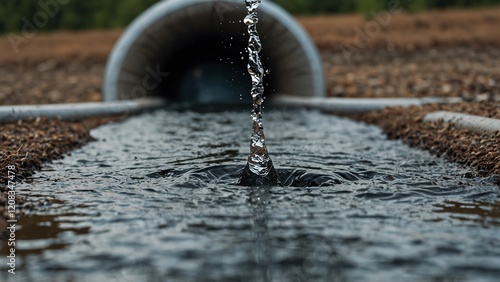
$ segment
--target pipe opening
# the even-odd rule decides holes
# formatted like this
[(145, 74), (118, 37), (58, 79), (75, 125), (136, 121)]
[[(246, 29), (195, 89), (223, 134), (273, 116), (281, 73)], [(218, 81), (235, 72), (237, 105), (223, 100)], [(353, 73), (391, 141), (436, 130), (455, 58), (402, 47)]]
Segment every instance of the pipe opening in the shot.
[[(251, 86), (251, 79), (247, 71), (248, 56), (245, 51), (248, 38), (241, 34), (221, 34), (217, 37), (209, 36), (198, 37), (194, 40), (186, 43), (179, 50), (174, 58), (169, 58), (160, 64), (160, 69), (169, 74), (160, 85), (149, 94), (163, 97), (169, 100), (184, 102), (185, 101), (197, 101), (201, 103), (225, 102), (232, 103), (242, 102), (247, 103), (251, 102), (250, 92)], [(275, 75), (270, 71), (265, 77), (265, 96), (272, 96), (276, 87)], [(272, 70), (272, 63), (264, 50), (261, 56), (265, 69)]]
[[(201, 0), (171, 0), (159, 2), (134, 21), (124, 33), (115, 47), (108, 62), (104, 82), (105, 100), (127, 99), (148, 96), (157, 96), (176, 101), (185, 101), (205, 103), (246, 103), (250, 102), (251, 79), (247, 71), (248, 56), (245, 51), (248, 41), (247, 27), (243, 22), (246, 12), (245, 4), (240, 1), (227, 0), (223, 1)], [(258, 27), (263, 47), (261, 58), (265, 69), (270, 71), (265, 78), (265, 97), (272, 97), (275, 93), (299, 96), (324, 96), (324, 85), (321, 63), (316, 50), (303, 31), (282, 9), (265, 0), (259, 11), (260, 21)]]

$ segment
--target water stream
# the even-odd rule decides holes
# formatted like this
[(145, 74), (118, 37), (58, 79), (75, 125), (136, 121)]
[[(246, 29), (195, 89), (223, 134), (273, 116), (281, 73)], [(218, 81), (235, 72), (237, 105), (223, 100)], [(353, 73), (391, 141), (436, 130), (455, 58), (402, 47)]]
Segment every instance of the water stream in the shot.
[[(470, 171), (394, 141), (387, 141), (379, 128), (316, 112), (268, 109), (266, 113), (266, 127), (274, 157), (280, 164), (279, 172), (284, 186), (250, 187), (235, 185), (245, 165), (242, 161), (247, 155), (247, 115), (242, 110), (214, 113), (164, 110), (131, 118), (121, 124), (110, 124), (91, 131), (96, 140), (61, 160), (48, 164), (29, 181), (18, 186), (18, 191), (33, 200), (35, 209), (20, 219), (17, 234), (18, 267), (16, 276), (9, 276), (1, 264), (0, 281), (34, 281), (38, 282), (69, 281), (276, 281), (496, 281), (500, 275), (500, 191), (491, 178), (469, 178)], [(6, 246), (2, 243), (1, 256), (6, 257)]]
[(250, 145), (250, 153), (247, 164), (238, 181), (239, 185), (251, 186), (274, 185), (281, 183), (277, 172), (274, 167), (266, 146), (263, 122), (262, 105), (264, 101), (264, 85), (263, 81), (264, 75), (264, 69), (261, 62), (259, 54), (262, 48), (261, 43), (257, 29), (258, 17), (257, 10), (262, 0), (245, 0), (248, 14), (243, 21), (248, 27), (249, 39), (247, 51), (249, 56), (248, 71), (252, 80), (252, 85), (251, 94), (253, 103), (252, 107), (251, 116), (253, 124)]

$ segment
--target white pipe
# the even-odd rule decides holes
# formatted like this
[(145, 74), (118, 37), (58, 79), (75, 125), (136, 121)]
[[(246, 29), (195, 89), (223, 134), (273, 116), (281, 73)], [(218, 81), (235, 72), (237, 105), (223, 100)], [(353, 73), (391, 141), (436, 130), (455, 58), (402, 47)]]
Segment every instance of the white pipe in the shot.
[(403, 106), (422, 105), (432, 103), (455, 103), (464, 101), (460, 98), (442, 98), (438, 97), (420, 98), (336, 98), (332, 97), (328, 98), (322, 98), (314, 97), (310, 98), (290, 96), (278, 96), (272, 98), (274, 103), (300, 107), (306, 107), (338, 113), (359, 113), (383, 109), (386, 107)]
[(500, 132), (500, 120), (473, 115), (464, 114), (444, 111), (438, 111), (429, 113), (424, 117), (423, 122), (431, 122), (442, 121), (446, 123), (450, 123), (454, 125), (459, 128), (469, 130), (481, 134), (493, 135)]
[(108, 116), (130, 114), (134, 114), (153, 109), (159, 108), (163, 106), (164, 100), (159, 98), (143, 98), (145, 99), (128, 100), (112, 102), (100, 102), (78, 103), (57, 104), (31, 105), (0, 106), (0, 123), (14, 122), (18, 120), (27, 120), (38, 117), (58, 118), (64, 120), (70, 120), (101, 116)]
[[(171, 0), (157, 2), (131, 23), (124, 32), (110, 54), (103, 79), (103, 101), (111, 101), (148, 96), (162, 96), (188, 102), (203, 101), (227, 102), (230, 98), (234, 102), (239, 102), (239, 95), (233, 91), (247, 85), (249, 89), (251, 81), (245, 74), (246, 62), (241, 59), (248, 41), (245, 25), (241, 22), (246, 15), (244, 0)], [(321, 58), (317, 49), (302, 26), (282, 8), (270, 1), (263, 1), (259, 9), (259, 32), (263, 47), (261, 55), (265, 63), (265, 67), (271, 71), (265, 82), (278, 93), (287, 93), (298, 96), (313, 96), (324, 97), (326, 93), (326, 86)], [(233, 88), (227, 86), (227, 81), (232, 81)]]

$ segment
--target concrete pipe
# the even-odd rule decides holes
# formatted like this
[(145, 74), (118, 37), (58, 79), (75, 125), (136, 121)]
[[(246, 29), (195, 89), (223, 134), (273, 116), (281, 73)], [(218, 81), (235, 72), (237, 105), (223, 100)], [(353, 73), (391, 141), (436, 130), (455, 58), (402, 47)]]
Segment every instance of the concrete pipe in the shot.
[[(204, 103), (232, 103), (250, 100), (251, 80), (246, 70), (248, 58), (245, 52), (248, 38), (243, 20), (246, 14), (245, 0), (163, 0), (154, 5), (137, 18), (125, 31), (113, 49), (107, 64), (103, 85), (105, 102), (147, 96), (159, 96), (171, 100)], [(301, 97), (324, 97), (326, 92), (322, 64), (317, 50), (302, 27), (288, 14), (281, 8), (269, 1), (263, 1), (259, 10), (260, 21), (258, 27), (263, 46), (261, 56), (264, 66), (269, 72), (265, 77), (266, 96), (270, 97), (276, 93)]]

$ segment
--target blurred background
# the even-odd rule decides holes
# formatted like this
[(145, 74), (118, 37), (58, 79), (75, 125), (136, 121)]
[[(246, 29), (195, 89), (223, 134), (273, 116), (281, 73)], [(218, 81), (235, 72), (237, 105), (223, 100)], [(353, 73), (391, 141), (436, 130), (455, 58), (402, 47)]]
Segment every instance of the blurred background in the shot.
[[(103, 29), (124, 27), (151, 5), (162, 0), (125, 0), (121, 1), (99, 0), (88, 0), (86, 1), (69, 1), (60, 12), (53, 16), (47, 24), (39, 29), (43, 31), (62, 29), (78, 30), (83, 29)], [(306, 15), (352, 13), (360, 13), (369, 16), (369, 12), (373, 10), (382, 10), (386, 8), (387, 3), (394, 0), (364, 0), (342, 1), (308, 0), (275, 0), (275, 2), (294, 15)], [(15, 32), (21, 30), (23, 25), (22, 16), (35, 14), (39, 9), (39, 0), (20, 1), (16, 0), (0, 0), (0, 33)], [(431, 9), (460, 8), (475, 8), (500, 4), (500, 0), (419, 0), (415, 1), (400, 1), (406, 11), (411, 12), (425, 11)]]
[[(274, 0), (280, 5), (294, 15), (299, 23), (305, 28), (320, 51), (326, 78), (328, 96), (343, 97), (426, 97), (430, 96), (461, 97), (471, 100), (483, 100), (500, 96), (500, 38), (497, 33), (500, 22), (500, 0), (417, 0), (368, 0), (346, 1), (302, 0)], [(127, 25), (158, 0), (126, 0), (120, 1), (98, 0), (77, 1), (59, 0), (0, 0), (0, 105), (102, 101), (101, 88), (103, 74), (109, 53)], [(395, 3), (404, 8), (395, 13), (391, 13), (387, 24), (382, 24), (379, 15), (389, 14), (389, 6)]]

